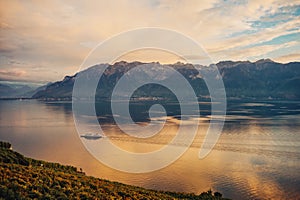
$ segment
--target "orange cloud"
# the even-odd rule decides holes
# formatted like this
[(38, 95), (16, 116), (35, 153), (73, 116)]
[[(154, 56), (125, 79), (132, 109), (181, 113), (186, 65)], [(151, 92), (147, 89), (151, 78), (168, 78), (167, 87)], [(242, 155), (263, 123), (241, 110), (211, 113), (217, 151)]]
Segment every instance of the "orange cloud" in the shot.
[(0, 68), (0, 79), (3, 80), (20, 80), (20, 79), (22, 80), (26, 75), (26, 71), (18, 69), (6, 70), (1, 70)]
[[(32, 73), (31, 68), (24, 66), (24, 70), (28, 72), (27, 78), (39, 79), (42, 75), (44, 80), (55, 80), (73, 72), (67, 66), (79, 66), (92, 48), (99, 43), (118, 33), (141, 27), (158, 27), (170, 29), (183, 33), (192, 38), (203, 46), (208, 52), (214, 61), (237, 59), (245, 60), (248, 55), (239, 56), (233, 48), (243, 49), (250, 45), (275, 38), (286, 34), (299, 32), (299, 17), (291, 16), (289, 20), (270, 29), (264, 29), (255, 33), (237, 34), (253, 30), (251, 22), (259, 20), (267, 14), (280, 12), (280, 8), (300, 5), (299, 1), (274, 0), (266, 1), (253, 0), (239, 3), (233, 3), (229, 1), (210, 0), (174, 1), (169, 0), (147, 1), (133, 1), (128, 0), (118, 1), (106, 1), (92, 0), (88, 3), (79, 1), (72, 2), (54, 1), (0, 1), (0, 56), (25, 62), (32, 66), (40, 66), (46, 69), (40, 71), (54, 71), (58, 73), (39, 74)], [(168, 55), (160, 55), (151, 57), (152, 61), (171, 62), (175, 60)], [(145, 53), (137, 52), (126, 57), (131, 61), (135, 56), (142, 60)], [(9, 64), (1, 63), (0, 69), (8, 71), (16, 66)], [(259, 57), (264, 56), (262, 51), (256, 51)], [(151, 61), (148, 55), (143, 60)], [(274, 55), (278, 57), (285, 55)]]

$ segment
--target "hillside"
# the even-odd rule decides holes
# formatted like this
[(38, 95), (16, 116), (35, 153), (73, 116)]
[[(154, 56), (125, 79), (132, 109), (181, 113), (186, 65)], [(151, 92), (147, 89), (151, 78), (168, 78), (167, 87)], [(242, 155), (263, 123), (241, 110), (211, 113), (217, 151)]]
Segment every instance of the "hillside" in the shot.
[[(228, 98), (249, 98), (264, 99), (268, 98), (283, 99), (300, 99), (300, 91), (298, 87), (300, 84), (300, 62), (295, 62), (284, 64), (274, 62), (268, 59), (253, 62), (245, 61), (224, 61), (216, 64), (219, 70), (224, 82), (226, 93)], [(67, 76), (62, 80), (49, 85), (45, 89), (40, 91), (33, 95), (33, 98), (42, 99), (71, 99), (74, 82), (77, 76), (82, 76), (88, 79), (98, 79), (101, 71), (105, 65), (101, 64), (89, 68), (72, 76)], [(100, 99), (109, 100), (113, 89), (120, 78), (129, 70), (137, 66), (146, 63), (135, 62), (129, 63), (122, 61), (109, 66), (104, 72), (98, 84), (96, 95), (96, 99)], [(198, 97), (204, 97), (209, 94), (201, 73), (204, 73), (209, 68), (199, 65), (200, 73), (190, 64), (177, 63), (169, 66), (177, 70), (189, 81)], [(136, 91), (133, 97), (155, 97), (167, 99), (175, 98), (167, 89), (155, 84), (149, 84)], [(165, 66), (158, 63), (147, 63), (150, 69), (145, 71), (145, 75), (151, 73), (151, 66), (158, 65), (163, 67)], [(164, 74), (163, 70), (161, 73)]]
[(78, 171), (75, 167), (62, 165), (57, 163), (52, 163), (28, 158), (12, 150), (10, 144), (5, 142), (0, 142), (0, 199), (154, 199), (205, 199), (218, 200), (223, 199), (221, 194), (217, 192), (213, 193), (211, 191), (205, 192), (199, 195), (184, 193), (167, 192), (151, 190), (109, 181), (85, 175), (82, 171)]

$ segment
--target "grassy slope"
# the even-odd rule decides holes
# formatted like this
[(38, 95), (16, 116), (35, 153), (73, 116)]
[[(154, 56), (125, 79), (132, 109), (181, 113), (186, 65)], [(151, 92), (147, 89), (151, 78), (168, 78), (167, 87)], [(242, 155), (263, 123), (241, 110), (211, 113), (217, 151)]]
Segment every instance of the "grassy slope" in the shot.
[(77, 171), (76, 167), (62, 165), (55, 163), (51, 163), (27, 158), (20, 154), (9, 149), (10, 145), (7, 143), (0, 142), (0, 199), (222, 199), (219, 193), (212, 194), (211, 191), (205, 192), (199, 195), (183, 193), (168, 192), (156, 191), (109, 181), (84, 175), (84, 173)]

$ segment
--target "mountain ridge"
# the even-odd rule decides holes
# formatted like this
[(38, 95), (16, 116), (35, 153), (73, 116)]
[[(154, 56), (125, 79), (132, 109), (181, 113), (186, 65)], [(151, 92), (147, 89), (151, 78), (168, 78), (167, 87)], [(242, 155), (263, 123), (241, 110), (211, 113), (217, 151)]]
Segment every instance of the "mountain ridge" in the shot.
[[(284, 64), (275, 62), (269, 59), (262, 59), (255, 62), (245, 61), (222, 61), (216, 64), (222, 77), (227, 95), (227, 98), (251, 98), (264, 99), (268, 98), (275, 99), (300, 99), (300, 91), (297, 89), (300, 84), (300, 62), (292, 62)], [(102, 99), (109, 100), (111, 92), (119, 79), (128, 71), (138, 65), (147, 64), (150, 66), (169, 66), (175, 69), (183, 75), (187, 79), (194, 89), (197, 97), (207, 97), (209, 94), (201, 73), (210, 67), (198, 65), (197, 68), (200, 69), (200, 72), (194, 68), (192, 64), (185, 63), (177, 63), (169, 65), (162, 65), (157, 62), (148, 63), (120, 61), (108, 67), (104, 72), (102, 77), (100, 78), (96, 95), (96, 99)], [(49, 85), (46, 88), (34, 94), (31, 98), (42, 99), (56, 99), (54, 100), (66, 99), (71, 100), (73, 87), (77, 75), (83, 75), (89, 78), (98, 78), (97, 73), (107, 64), (99, 64), (79, 72), (71, 76), (67, 76), (62, 80)], [(149, 86), (142, 91), (136, 93), (136, 97), (147, 97), (147, 89), (150, 93), (148, 97), (162, 97), (164, 92), (159, 87)], [(168, 99), (170, 95), (165, 98)]]

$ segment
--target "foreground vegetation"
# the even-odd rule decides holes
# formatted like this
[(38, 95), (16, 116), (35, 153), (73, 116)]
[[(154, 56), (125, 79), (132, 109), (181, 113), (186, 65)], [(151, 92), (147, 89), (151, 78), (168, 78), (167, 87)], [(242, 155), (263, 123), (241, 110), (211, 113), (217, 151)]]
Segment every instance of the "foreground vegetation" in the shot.
[(109, 181), (85, 175), (81, 170), (79, 171), (74, 166), (67, 166), (56, 163), (52, 163), (33, 159), (25, 157), (19, 153), (12, 150), (10, 144), (5, 142), (0, 142), (0, 199), (209, 199), (216, 200), (223, 199), (221, 194), (217, 192), (213, 193), (212, 191), (205, 192), (199, 195), (184, 193), (167, 192), (151, 190)]

